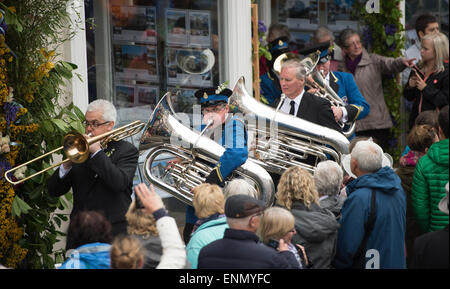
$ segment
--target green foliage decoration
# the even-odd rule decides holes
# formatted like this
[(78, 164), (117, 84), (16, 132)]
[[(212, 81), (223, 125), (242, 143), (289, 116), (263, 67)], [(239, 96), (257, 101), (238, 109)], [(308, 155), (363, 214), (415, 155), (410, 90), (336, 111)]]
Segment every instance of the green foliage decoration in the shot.
[[(73, 76), (77, 65), (60, 60), (61, 45), (72, 38), (81, 21), (73, 21), (69, 14), (73, 9), (69, 0), (20, 0), (0, 1), (0, 7), (5, 13), (7, 29), (4, 39), (8, 48), (5, 54), (9, 56), (4, 62), (6, 75), (0, 85), (4, 85), (9, 93), (8, 97), (0, 98), (0, 130), (3, 136), (9, 136), (10, 152), (0, 154), (1, 169), (2, 177), (7, 168), (26, 162), (61, 146), (63, 137), (70, 130), (84, 131), (81, 121), (85, 118), (83, 114), (74, 104), (63, 107), (64, 87)], [(0, 207), (0, 263), (12, 268), (54, 268), (55, 263), (62, 262), (65, 253), (63, 249), (54, 253), (53, 247), (59, 236), (65, 235), (57, 229), (63, 221), (67, 221), (67, 216), (56, 211), (67, 209), (71, 205), (62, 198), (49, 197), (46, 184), (53, 171), (48, 171), (14, 187), (5, 181), (0, 188), (0, 204), (7, 203), (8, 207)], [(54, 156), (49, 156), (27, 166), (26, 176), (50, 166)], [(1, 231), (8, 228), (5, 224), (17, 223), (14, 237), (8, 237), (8, 233)], [(66, 193), (66, 200), (71, 201), (71, 195)], [(19, 179), (23, 177), (18, 175), (13, 177)]]
[[(362, 32), (362, 39), (369, 52), (389, 57), (401, 57), (405, 42), (405, 37), (403, 36), (404, 28), (401, 22), (402, 13), (400, 9), (400, 4), (401, 0), (394, 0), (390, 1), (379, 1), (380, 5), (380, 13), (367, 13), (365, 5), (366, 1), (356, 4), (356, 8), (357, 18), (361, 20), (365, 27)], [(403, 89), (399, 81), (399, 75), (391, 75), (383, 77), (383, 84), (385, 100), (387, 106), (391, 114), (392, 120), (394, 124), (390, 131), (391, 136), (389, 153), (397, 160), (400, 156), (402, 148), (399, 141), (401, 134), (401, 123), (405, 122), (405, 117), (400, 114), (400, 105), (403, 94)]]

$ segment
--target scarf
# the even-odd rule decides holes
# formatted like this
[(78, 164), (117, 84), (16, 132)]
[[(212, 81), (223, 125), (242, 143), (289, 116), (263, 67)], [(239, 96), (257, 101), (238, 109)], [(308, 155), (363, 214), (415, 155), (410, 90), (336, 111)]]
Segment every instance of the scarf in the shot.
[(209, 221), (219, 219), (217, 218), (225, 217), (225, 215), (224, 214), (216, 213), (215, 214), (208, 216), (208, 217), (197, 220), (197, 221), (194, 226), (192, 232), (193, 233), (203, 224)]
[(362, 52), (360, 55), (353, 60), (348, 56), (346, 54), (345, 59), (345, 61), (346, 67), (354, 76), (356, 68), (362, 58)]

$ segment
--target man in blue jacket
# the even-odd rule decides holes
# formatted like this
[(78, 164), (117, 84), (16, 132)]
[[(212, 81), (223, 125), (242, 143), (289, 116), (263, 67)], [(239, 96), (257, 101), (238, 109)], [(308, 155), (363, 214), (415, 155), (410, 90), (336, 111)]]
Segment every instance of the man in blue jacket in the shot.
[[(197, 90), (195, 95), (199, 100), (201, 107), (203, 120), (202, 131), (210, 121), (210, 124), (206, 132), (206, 136), (211, 136), (215, 141), (223, 146), (225, 150), (219, 160), (215, 165), (209, 176), (206, 177), (205, 183), (216, 184), (223, 187), (226, 179), (233, 171), (248, 160), (247, 134), (246, 129), (243, 121), (237, 116), (230, 113), (230, 108), (228, 104), (228, 98), (233, 92), (222, 84), (217, 87), (205, 88)], [(193, 226), (197, 220), (193, 206), (188, 206), (186, 214), (186, 225), (184, 229), (183, 235), (185, 243), (188, 243)]]
[[(325, 81), (342, 100), (345, 106), (332, 106), (333, 113), (337, 122), (347, 123), (351, 123), (356, 120), (360, 120), (368, 115), (370, 111), (370, 106), (360, 92), (357, 86), (352, 74), (345, 72), (335, 72), (330, 70), (331, 58), (329, 49), (327, 48), (323, 50), (316, 68), (322, 75)], [(354, 138), (354, 134), (349, 137), (350, 140)], [(312, 93), (311, 89), (309, 92)]]
[[(382, 159), (383, 151), (379, 146), (371, 141), (358, 141), (351, 153), (351, 171), (358, 177), (347, 186), (347, 198), (344, 202), (338, 235), (336, 253), (333, 266), (337, 268), (343, 268), (406, 269), (406, 264), (404, 240), (406, 221), (406, 197), (401, 185), (401, 180), (389, 166), (382, 167)], [(371, 231), (367, 227), (371, 213), (375, 213)], [(358, 252), (362, 253), (360, 266), (355, 265), (358, 261), (356, 257)], [(365, 241), (365, 246), (360, 245)]]

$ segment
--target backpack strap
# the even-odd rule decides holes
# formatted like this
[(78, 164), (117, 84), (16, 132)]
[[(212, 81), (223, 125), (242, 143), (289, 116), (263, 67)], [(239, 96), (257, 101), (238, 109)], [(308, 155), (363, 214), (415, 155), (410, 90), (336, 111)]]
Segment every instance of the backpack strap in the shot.
[(364, 269), (365, 267), (365, 259), (366, 247), (368, 239), (374, 227), (375, 222), (376, 218), (376, 193), (375, 189), (372, 189), (371, 196), (371, 205), (370, 212), (367, 223), (365, 223), (364, 228), (365, 233), (362, 241), (353, 258), (353, 264), (352, 268), (357, 268)]

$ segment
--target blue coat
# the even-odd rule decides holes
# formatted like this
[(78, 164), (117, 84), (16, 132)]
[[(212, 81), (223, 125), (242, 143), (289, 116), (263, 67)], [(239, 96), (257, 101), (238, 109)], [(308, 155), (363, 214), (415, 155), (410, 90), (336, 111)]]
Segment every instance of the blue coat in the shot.
[(260, 94), (261, 94), (260, 98), (261, 102), (266, 103), (264, 104), (270, 105), (277, 99), (281, 96), (281, 91), (279, 87), (279, 80), (268, 73), (266, 73), (260, 77)]
[(225, 180), (231, 173), (231, 172), (243, 164), (248, 158), (247, 135), (245, 126), (242, 120), (241, 120), (236, 116), (234, 116), (225, 123), (224, 128), (222, 132), (222, 137), (219, 142), (225, 149), (225, 151), (220, 158), (217, 166), (220, 172), (220, 176)]
[[(378, 251), (379, 255), (379, 269), (389, 269), (393, 268), (402, 269), (406, 268), (405, 249), (404, 241), (406, 221), (406, 196), (401, 185), (401, 180), (390, 167), (384, 167), (374, 173), (363, 175), (351, 182), (347, 187), (347, 198), (344, 203), (342, 210), (342, 216), (340, 222), (341, 227), (338, 231), (338, 235), (336, 253), (333, 265), (337, 268), (350, 268), (352, 264), (352, 259), (361, 243), (364, 235), (364, 224), (367, 222), (370, 211), (371, 203), (371, 192), (373, 187), (376, 192), (376, 218), (372, 233), (368, 238), (366, 250), (374, 249)], [(370, 253), (366, 257), (366, 262), (371, 262), (376, 259)]]
[(200, 251), (203, 247), (212, 242), (218, 239), (222, 239), (225, 231), (228, 227), (226, 217), (220, 217), (222, 218), (215, 219), (202, 224), (193, 234), (189, 242), (186, 247), (187, 259), (191, 265), (191, 269), (197, 269), (198, 257)]
[[(215, 166), (218, 173), (217, 174), (222, 182), (237, 168), (247, 161), (248, 157), (247, 135), (245, 125), (236, 115), (227, 119), (225, 123), (222, 127), (222, 133), (221, 138), (217, 141), (226, 149)], [(194, 224), (198, 220), (195, 214), (194, 208), (188, 205), (186, 213), (186, 223)]]
[[(349, 116), (348, 119), (351, 121), (355, 119), (357, 120), (361, 119), (365, 117), (369, 114), (370, 110), (370, 106), (360, 92), (357, 86), (352, 74), (345, 72), (330, 72), (330, 86), (333, 87), (333, 83), (339, 87), (337, 93), (338, 95), (343, 101), (346, 106)], [(351, 108), (347, 108), (349, 105)]]

